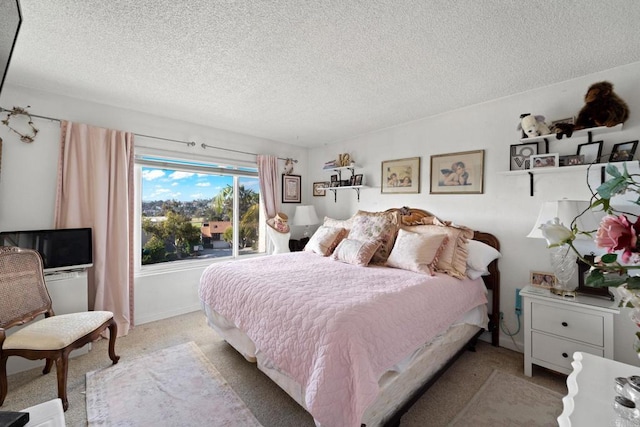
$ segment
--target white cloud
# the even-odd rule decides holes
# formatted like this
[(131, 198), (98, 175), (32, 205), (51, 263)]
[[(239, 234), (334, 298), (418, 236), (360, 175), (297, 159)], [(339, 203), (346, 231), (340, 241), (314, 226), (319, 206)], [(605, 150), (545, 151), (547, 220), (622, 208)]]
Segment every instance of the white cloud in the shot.
[(207, 182), (201, 182), (194, 184), (199, 187), (207, 187), (211, 186), (211, 183)]
[(145, 180), (150, 181), (163, 177), (165, 175), (164, 171), (158, 169), (155, 169), (151, 170), (143, 170), (142, 174), (142, 178)]
[(194, 173), (181, 171), (175, 171), (169, 175), (169, 178), (174, 179), (182, 179), (191, 177), (195, 175)]

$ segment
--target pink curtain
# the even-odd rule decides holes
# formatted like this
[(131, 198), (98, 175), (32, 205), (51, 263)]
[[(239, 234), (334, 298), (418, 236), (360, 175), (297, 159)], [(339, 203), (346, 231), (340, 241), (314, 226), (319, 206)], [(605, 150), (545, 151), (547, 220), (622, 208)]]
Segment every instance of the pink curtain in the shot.
[(268, 218), (273, 218), (279, 210), (279, 203), (278, 192), (280, 184), (278, 178), (278, 159), (276, 156), (262, 155), (258, 155), (257, 158), (258, 171), (260, 183), (260, 190), (263, 200), (267, 217)]
[(55, 228), (91, 227), (93, 231), (93, 267), (89, 269), (89, 310), (111, 310), (117, 323), (119, 336), (126, 335), (133, 324), (133, 208), (134, 181), (133, 176), (134, 156), (133, 134), (126, 132), (63, 121), (61, 128), (61, 144), (59, 160), (55, 220)]

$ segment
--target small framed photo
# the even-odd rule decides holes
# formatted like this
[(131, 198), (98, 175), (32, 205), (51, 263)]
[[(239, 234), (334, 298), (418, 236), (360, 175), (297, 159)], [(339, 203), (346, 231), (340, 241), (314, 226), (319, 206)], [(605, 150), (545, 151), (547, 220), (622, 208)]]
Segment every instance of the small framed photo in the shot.
[(548, 289), (552, 287), (556, 284), (556, 277), (553, 273), (549, 272), (531, 271), (530, 274), (530, 283), (531, 285)]
[(559, 156), (559, 167), (570, 166), (582, 165), (585, 163), (584, 160), (584, 155), (565, 155), (563, 156)]
[(638, 143), (638, 140), (628, 142), (615, 144), (610, 155), (609, 162), (629, 161), (633, 160)]
[(337, 174), (333, 174), (332, 176), (331, 174), (330, 181), (333, 182), (337, 182), (338, 180), (338, 176)]
[(282, 203), (301, 203), (301, 175), (282, 175)]
[(313, 196), (325, 196), (326, 194), (326, 188), (329, 187), (329, 182), (314, 182), (313, 185)]
[(357, 186), (361, 186), (363, 182), (363, 174), (356, 174), (354, 177), (354, 185)]
[(381, 193), (420, 193), (420, 157), (414, 157), (395, 160), (383, 161), (381, 165)]
[(549, 153), (551, 154), (532, 155), (530, 159), (531, 163), (531, 168), (536, 168), (559, 167), (559, 153)]
[(451, 153), (431, 156), (430, 194), (483, 194), (484, 166), (484, 150)]
[(333, 181), (331, 181), (330, 184), (330, 188), (339, 187), (340, 187), (341, 182), (337, 180)]
[(590, 164), (599, 163), (601, 158), (602, 154), (603, 141), (595, 141), (586, 143), (579, 144), (577, 154), (584, 156), (584, 164)]
[(510, 156), (510, 170), (523, 170), (531, 168), (530, 163), (530, 156), (539, 154), (539, 147), (537, 142), (533, 142), (531, 143), (527, 143), (511, 145)]

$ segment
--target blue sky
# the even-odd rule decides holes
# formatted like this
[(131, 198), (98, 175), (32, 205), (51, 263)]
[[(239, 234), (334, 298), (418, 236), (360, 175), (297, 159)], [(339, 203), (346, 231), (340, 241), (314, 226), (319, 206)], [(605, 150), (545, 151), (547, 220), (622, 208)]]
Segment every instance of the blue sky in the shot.
[[(189, 201), (197, 199), (210, 199), (214, 197), (224, 188), (228, 185), (232, 185), (234, 179), (230, 176), (224, 176), (146, 167), (142, 167), (142, 201), (168, 200)], [(240, 177), (240, 184), (259, 193), (258, 179), (251, 177)]]

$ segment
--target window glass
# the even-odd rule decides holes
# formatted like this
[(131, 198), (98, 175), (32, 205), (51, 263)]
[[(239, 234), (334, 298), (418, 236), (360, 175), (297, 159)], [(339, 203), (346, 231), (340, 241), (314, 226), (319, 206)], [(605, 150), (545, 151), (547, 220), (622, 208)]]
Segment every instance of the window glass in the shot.
[[(140, 233), (142, 253), (141, 264), (146, 265), (207, 258), (239, 256), (258, 253), (264, 250), (264, 244), (260, 244), (259, 222), (260, 202), (257, 170), (245, 167), (239, 168), (152, 157), (136, 159), (141, 165), (141, 228)], [(238, 231), (234, 231), (236, 223)]]

